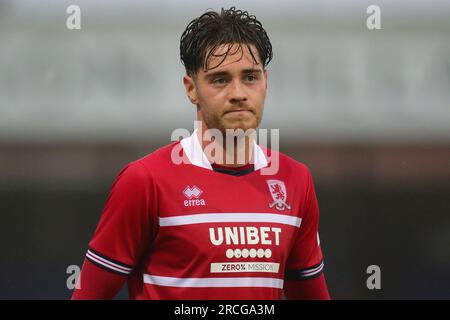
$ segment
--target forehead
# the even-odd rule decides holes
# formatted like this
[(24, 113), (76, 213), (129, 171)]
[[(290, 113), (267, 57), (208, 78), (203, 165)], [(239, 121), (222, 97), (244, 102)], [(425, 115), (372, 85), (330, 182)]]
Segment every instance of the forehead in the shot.
[[(240, 44), (242, 45), (237, 44), (227, 44), (219, 46), (213, 51), (207, 51), (206, 60), (207, 58), (207, 71), (201, 69), (200, 73), (208, 74), (214, 72), (225, 71), (233, 69), (264, 69), (256, 47), (254, 45)], [(254, 57), (258, 63), (255, 63)], [(251, 50), (251, 54), (249, 48), (249, 46)], [(252, 56), (253, 52), (254, 59)]]

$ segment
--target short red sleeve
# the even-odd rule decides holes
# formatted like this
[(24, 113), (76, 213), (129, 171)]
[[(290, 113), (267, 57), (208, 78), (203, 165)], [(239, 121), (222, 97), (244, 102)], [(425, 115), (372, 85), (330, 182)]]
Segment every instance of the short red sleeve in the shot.
[(323, 270), (323, 257), (318, 234), (319, 216), (319, 208), (311, 175), (308, 169), (306, 186), (305, 205), (303, 207), (305, 211), (301, 223), (300, 227), (297, 231), (296, 239), (287, 262), (286, 271), (286, 280), (295, 280), (310, 279), (319, 276)]
[(156, 189), (150, 174), (143, 163), (137, 161), (127, 165), (119, 174), (112, 187), (99, 223), (92, 239), (86, 256), (89, 261), (109, 271), (124, 275), (130, 274), (150, 245), (155, 229), (157, 216)]

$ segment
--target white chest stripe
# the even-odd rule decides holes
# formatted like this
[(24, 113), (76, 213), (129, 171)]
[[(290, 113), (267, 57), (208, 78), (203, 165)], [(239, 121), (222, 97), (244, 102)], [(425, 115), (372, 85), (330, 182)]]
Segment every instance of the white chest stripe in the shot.
[(242, 277), (210, 278), (179, 278), (159, 276), (144, 274), (144, 283), (163, 286), (182, 287), (266, 287), (283, 289), (283, 279), (273, 278)]
[(247, 222), (276, 223), (300, 227), (302, 219), (297, 217), (279, 214), (263, 213), (204, 213), (200, 214), (166, 217), (159, 217), (159, 223), (161, 227), (206, 223), (235, 222)]

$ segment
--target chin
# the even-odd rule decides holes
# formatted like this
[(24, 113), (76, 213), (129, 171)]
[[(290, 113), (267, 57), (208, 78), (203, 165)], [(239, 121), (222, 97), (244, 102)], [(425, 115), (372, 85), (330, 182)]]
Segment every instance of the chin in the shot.
[(238, 124), (234, 124), (226, 127), (226, 129), (229, 129), (236, 130), (240, 129), (244, 131), (251, 130), (251, 129), (255, 130), (257, 128), (256, 124), (246, 124), (240, 123)]
[(256, 119), (240, 119), (242, 120), (232, 121), (226, 121), (222, 126), (226, 129), (230, 129), (234, 130), (241, 129), (245, 131), (251, 129), (256, 129), (257, 127), (257, 123)]

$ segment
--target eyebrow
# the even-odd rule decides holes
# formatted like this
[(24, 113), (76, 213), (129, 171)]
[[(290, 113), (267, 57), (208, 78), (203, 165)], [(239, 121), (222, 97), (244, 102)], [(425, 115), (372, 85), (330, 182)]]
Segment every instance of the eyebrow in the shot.
[[(230, 73), (226, 71), (217, 71), (206, 75), (205, 78), (208, 79), (209, 79), (220, 76), (228, 76)], [(262, 73), (262, 70), (260, 69), (248, 68), (250, 69), (243, 69), (241, 72), (241, 74), (258, 73)]]

